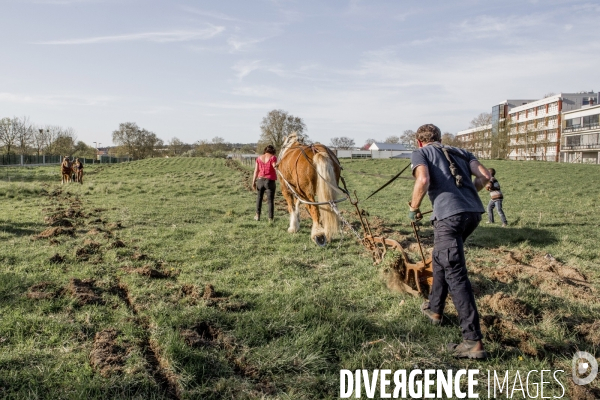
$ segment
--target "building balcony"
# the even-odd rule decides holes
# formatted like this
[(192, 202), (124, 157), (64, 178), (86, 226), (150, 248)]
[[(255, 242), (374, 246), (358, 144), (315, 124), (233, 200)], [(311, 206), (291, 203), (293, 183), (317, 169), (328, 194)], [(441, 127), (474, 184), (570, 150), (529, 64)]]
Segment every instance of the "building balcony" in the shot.
[(579, 125), (570, 127), (566, 127), (563, 129), (563, 133), (577, 132), (581, 131), (588, 130), (600, 129), (600, 123), (595, 123), (597, 124), (583, 125)]
[(562, 150), (588, 150), (586, 149), (599, 150), (600, 152), (600, 143), (587, 143), (589, 144), (569, 145), (564, 145), (562, 146)]

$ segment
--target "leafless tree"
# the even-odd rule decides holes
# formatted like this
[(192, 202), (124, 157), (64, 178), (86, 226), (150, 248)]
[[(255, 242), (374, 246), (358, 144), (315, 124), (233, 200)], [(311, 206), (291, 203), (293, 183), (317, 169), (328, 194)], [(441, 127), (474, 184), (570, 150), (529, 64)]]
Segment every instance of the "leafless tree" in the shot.
[(547, 93), (542, 97), (546, 98), (551, 97), (556, 95), (556, 93), (552, 92), (548, 92), (550, 93)]
[(180, 155), (183, 153), (183, 149), (185, 145), (186, 144), (176, 137), (173, 137), (168, 143), (171, 155), (175, 156)]
[(444, 132), (442, 135), (442, 143), (449, 146), (460, 147), (460, 142), (456, 137), (455, 135), (449, 132)]
[(271, 110), (263, 119), (260, 127), (261, 131), (258, 148), (260, 149), (269, 144), (273, 145), (277, 150), (281, 149), (285, 137), (295, 131), (300, 140), (306, 140), (307, 136), (304, 132), (306, 129), (306, 125), (300, 117), (295, 117), (282, 110)]
[(11, 118), (3, 118), (0, 122), (0, 141), (5, 149), (7, 154), (10, 154), (13, 149), (17, 144), (18, 131), (16, 126)]
[(73, 155), (75, 151), (75, 147), (77, 136), (75, 133), (74, 129), (69, 127), (65, 129), (60, 129), (51, 145), (51, 147), (54, 153), (63, 156), (69, 156)]
[(32, 134), (32, 146), (36, 153), (38, 157), (40, 156), (46, 146), (46, 139), (47, 133), (44, 128), (39, 128), (34, 126)]
[(416, 147), (416, 133), (412, 130), (405, 130), (402, 134), (399, 139), (401, 143), (405, 145), (408, 149), (415, 149)]
[(331, 141), (330, 146), (337, 149), (352, 149), (355, 145), (355, 141), (352, 139), (348, 137), (335, 137), (331, 139)]
[(386, 138), (384, 142), (390, 144), (396, 144), (400, 143), (400, 137), (396, 136), (390, 136)]
[(475, 128), (491, 124), (492, 120), (492, 115), (493, 114), (484, 112), (482, 113), (481, 113), (470, 122), (470, 128)]
[(17, 117), (13, 117), (13, 124), (17, 134), (16, 141), (16, 148), (19, 154), (26, 155), (32, 142), (33, 132), (33, 126), (29, 118), (25, 116), (21, 119)]

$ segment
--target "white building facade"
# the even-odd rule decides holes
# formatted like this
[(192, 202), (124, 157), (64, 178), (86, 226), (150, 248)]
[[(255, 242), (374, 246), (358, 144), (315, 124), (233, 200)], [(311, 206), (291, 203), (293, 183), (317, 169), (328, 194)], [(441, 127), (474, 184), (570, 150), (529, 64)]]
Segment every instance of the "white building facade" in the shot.
[[(492, 121), (490, 125), (458, 132), (456, 137), (465, 147), (481, 158), (505, 158), (513, 160), (523, 160), (564, 161), (577, 158), (561, 156), (561, 150), (566, 144), (565, 140), (561, 140), (563, 129), (573, 129), (565, 125), (563, 114), (598, 104), (598, 94), (593, 92), (582, 92), (578, 93), (562, 93), (534, 101), (524, 100), (507, 100), (492, 108)], [(594, 141), (591, 136), (584, 139)], [(573, 121), (580, 117), (572, 116)]]
[(600, 105), (595, 105), (591, 104), (576, 110), (568, 111), (563, 113), (561, 150), (562, 160), (564, 162), (600, 164)]

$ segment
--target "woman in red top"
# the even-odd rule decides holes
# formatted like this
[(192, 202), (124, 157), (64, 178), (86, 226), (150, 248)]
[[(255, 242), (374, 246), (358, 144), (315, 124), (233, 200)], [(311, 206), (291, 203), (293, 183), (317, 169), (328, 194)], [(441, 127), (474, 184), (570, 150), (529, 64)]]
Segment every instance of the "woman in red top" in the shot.
[(273, 221), (274, 213), (274, 201), (276, 186), (277, 175), (274, 167), (277, 162), (277, 158), (275, 155), (275, 149), (271, 144), (264, 148), (264, 154), (257, 158), (252, 183), (253, 189), (258, 191), (256, 207), (256, 214), (254, 218), (257, 222), (260, 218), (262, 202), (265, 191), (267, 192), (269, 219), (270, 223)]

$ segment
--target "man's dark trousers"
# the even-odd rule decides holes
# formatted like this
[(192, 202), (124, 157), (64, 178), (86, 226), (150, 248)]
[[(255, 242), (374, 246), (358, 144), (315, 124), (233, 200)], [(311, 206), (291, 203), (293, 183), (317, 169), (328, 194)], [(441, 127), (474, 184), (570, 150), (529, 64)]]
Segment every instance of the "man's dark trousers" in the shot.
[(463, 340), (478, 340), (482, 339), (478, 313), (470, 281), (467, 274), (464, 252), (464, 242), (475, 229), (481, 220), (481, 213), (466, 212), (457, 214), (441, 220), (434, 220), (433, 275), (434, 282), (429, 297), (429, 305), (432, 312), (442, 315), (444, 310), (446, 298), (449, 292), (459, 316)]

